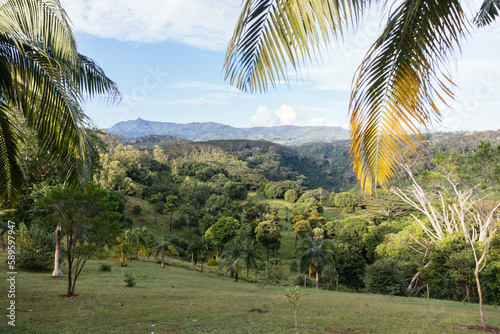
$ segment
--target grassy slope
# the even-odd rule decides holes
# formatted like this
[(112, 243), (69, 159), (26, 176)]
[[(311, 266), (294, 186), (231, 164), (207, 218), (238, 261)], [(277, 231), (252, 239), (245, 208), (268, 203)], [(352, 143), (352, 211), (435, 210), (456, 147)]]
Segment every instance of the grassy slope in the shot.
[[(114, 262), (111, 273), (98, 272), (99, 263), (112, 261), (92, 261), (87, 264), (77, 284), (76, 290), (79, 296), (74, 298), (64, 298), (59, 296), (65, 293), (66, 281), (49, 278), (50, 273), (37, 273), (19, 272), (17, 276), (17, 323), (16, 330), (20, 333), (198, 333), (208, 332), (227, 333), (294, 333), (292, 306), (285, 301), (282, 287), (267, 286), (262, 288), (257, 285), (244, 282), (235, 283), (234, 280), (173, 267), (161, 268), (155, 263), (135, 261), (128, 268), (120, 268)], [(478, 306), (453, 302), (363, 294), (353, 294), (306, 289), (298, 309), (299, 328), (302, 333), (320, 332), (335, 333), (469, 333), (465, 325), (479, 325)], [(490, 326), (500, 327), (500, 309), (486, 305), (486, 318)], [(123, 273), (134, 273), (138, 282), (135, 288), (124, 287)], [(0, 287), (0, 304), (5, 311), (7, 285), (4, 280)], [(3, 251), (0, 255), (0, 272), (6, 273), (5, 259), (6, 255)], [(14, 332), (4, 319), (0, 325), (0, 332)], [(270, 313), (260, 314), (249, 310), (265, 308)]]

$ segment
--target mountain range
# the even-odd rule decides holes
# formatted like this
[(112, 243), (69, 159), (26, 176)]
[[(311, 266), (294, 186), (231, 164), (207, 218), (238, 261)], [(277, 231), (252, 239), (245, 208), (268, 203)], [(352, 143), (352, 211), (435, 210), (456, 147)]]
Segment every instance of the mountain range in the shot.
[(212, 122), (197, 122), (184, 124), (167, 122), (150, 121), (139, 118), (134, 120), (120, 122), (112, 126), (109, 130), (110, 133), (132, 138), (151, 135), (163, 135), (174, 136), (194, 141), (201, 141), (235, 139), (264, 140), (291, 146), (314, 142), (331, 142), (348, 138), (349, 131), (340, 127), (324, 126), (294, 126), (290, 125), (267, 127), (236, 128), (231, 126)]

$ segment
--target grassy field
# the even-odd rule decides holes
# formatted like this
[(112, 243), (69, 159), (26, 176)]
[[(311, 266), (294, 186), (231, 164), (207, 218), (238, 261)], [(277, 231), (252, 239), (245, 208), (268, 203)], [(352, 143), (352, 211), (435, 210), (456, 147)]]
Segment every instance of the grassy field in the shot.
[[(170, 266), (162, 269), (155, 263), (135, 261), (127, 268), (120, 268), (115, 262), (95, 260), (87, 264), (76, 286), (77, 297), (70, 298), (62, 297), (66, 290), (66, 280), (51, 278), (49, 273), (18, 272), (16, 283), (16, 298), (17, 316), (15, 330), (9, 326), (4, 315), (0, 328), (0, 333), (224, 333), (294, 333), (292, 307), (283, 295), (284, 286), (261, 286), (241, 281), (237, 283), (232, 279)], [(305, 289), (297, 313), (300, 333), (474, 333), (466, 327), (479, 325), (478, 305), (454, 302), (364, 294), (355, 294)], [(0, 270), (2, 279), (0, 285), (0, 304), (4, 314), (8, 304), (5, 261), (6, 253), (0, 252)], [(486, 319), (490, 326), (500, 328), (500, 308), (486, 306)], [(123, 281), (124, 272), (136, 275), (137, 285), (132, 288), (126, 287)], [(97, 270), (102, 262), (112, 264), (112, 272), (101, 272)], [(264, 310), (268, 313), (259, 313), (251, 310)]]

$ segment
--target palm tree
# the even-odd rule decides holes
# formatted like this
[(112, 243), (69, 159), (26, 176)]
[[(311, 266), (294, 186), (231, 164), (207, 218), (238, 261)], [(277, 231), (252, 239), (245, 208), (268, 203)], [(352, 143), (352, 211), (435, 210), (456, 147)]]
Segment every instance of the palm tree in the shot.
[(230, 274), (235, 276), (236, 283), (238, 280), (239, 274), (243, 267), (244, 262), (243, 255), (243, 249), (242, 244), (235, 240), (232, 240), (225, 245), (225, 249), (222, 255), (221, 260), (219, 266), (219, 270), (225, 271), (225, 274)]
[(98, 156), (94, 141), (87, 129), (92, 124), (83, 111), (83, 104), (87, 98), (98, 96), (107, 101), (116, 101), (120, 96), (116, 84), (106, 77), (102, 69), (90, 59), (78, 53), (77, 46), (65, 13), (58, 0), (51, 1), (37, 0), (5, 0), (0, 6), (0, 184), (0, 202), (9, 207), (15, 206), (22, 191), (24, 180), (24, 175), (20, 162), (20, 148), (24, 140), (24, 136), (15, 125), (16, 119), (20, 116), (23, 123), (34, 130), (42, 150), (50, 153), (52, 158), (58, 162), (63, 169), (66, 183), (71, 186), (81, 186), (92, 177), (92, 167)]
[(244, 263), (246, 267), (246, 274), (247, 280), (249, 277), (249, 272), (250, 268), (254, 268), (258, 267), (258, 265), (257, 261), (263, 261), (262, 252), (256, 247), (258, 247), (258, 243), (252, 242), (251, 241), (247, 239), (243, 244), (242, 246), (242, 250)]
[(192, 239), (191, 243), (188, 248), (187, 253), (193, 255), (195, 263), (199, 260), (201, 263), (201, 271), (203, 273), (204, 263), (208, 258), (213, 256), (217, 254), (217, 249), (211, 240), (212, 239), (207, 239), (202, 236), (195, 235)]
[(327, 266), (333, 266), (333, 260), (334, 252), (332, 251), (333, 245), (329, 241), (325, 240), (315, 240), (311, 238), (306, 238), (308, 239), (304, 239), (302, 245), (297, 248), (295, 254), (298, 254), (300, 257), (299, 265), (302, 272), (306, 270), (306, 267), (309, 271), (309, 278), (311, 275), (313, 269), (316, 273), (316, 289), (319, 290), (319, 272), (322, 267)]
[[(451, 89), (454, 85), (447, 72), (454, 50), (460, 50), (462, 36), (468, 34), (471, 20), (477, 27), (491, 24), (498, 15), (498, 0), (485, 0), (474, 18), (468, 17), (460, 0), (445, 1), (419, 0), (415, 1), (392, 1), (383, 6), (390, 11), (384, 30), (368, 51), (353, 80), (350, 104), (350, 126), (351, 152), (354, 157), (354, 168), (361, 185), (369, 194), (378, 184), (387, 188), (396, 171), (398, 164), (417, 151), (417, 144), (410, 136), (411, 132), (422, 142), (420, 128), (427, 128), (433, 118), (440, 118), (438, 104), (454, 97)], [(369, 1), (297, 0), (245, 0), (242, 12), (227, 50), (224, 67), (225, 78), (242, 90), (249, 92), (266, 92), (269, 84), (275, 87), (279, 81), (287, 80), (289, 66), (297, 71), (306, 63), (321, 58), (322, 45), (342, 39), (346, 31), (356, 27), (369, 6)]]
[(157, 246), (154, 248), (156, 252), (157, 256), (161, 251), (161, 266), (163, 269), (164, 265), (164, 257), (165, 253), (167, 253), (172, 256), (173, 255), (177, 255), (179, 254), (174, 245), (168, 241), (166, 240), (165, 235), (163, 235), (162, 240), (158, 242)]

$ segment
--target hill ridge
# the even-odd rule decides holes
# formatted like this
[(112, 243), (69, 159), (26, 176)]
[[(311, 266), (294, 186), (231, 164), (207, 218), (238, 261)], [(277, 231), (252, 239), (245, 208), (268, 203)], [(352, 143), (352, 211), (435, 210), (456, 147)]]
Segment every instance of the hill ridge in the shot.
[(229, 125), (213, 122), (172, 123), (174, 122), (149, 121), (139, 118), (135, 120), (123, 121), (115, 124), (109, 130), (110, 133), (132, 138), (151, 135), (166, 135), (179, 137), (193, 141), (200, 141), (234, 139), (265, 140), (286, 145), (298, 145), (310, 142), (333, 142), (339, 140), (343, 140), (348, 138), (348, 131), (340, 127), (326, 126), (309, 126), (283, 125), (267, 127), (259, 126), (261, 127), (236, 128)]

